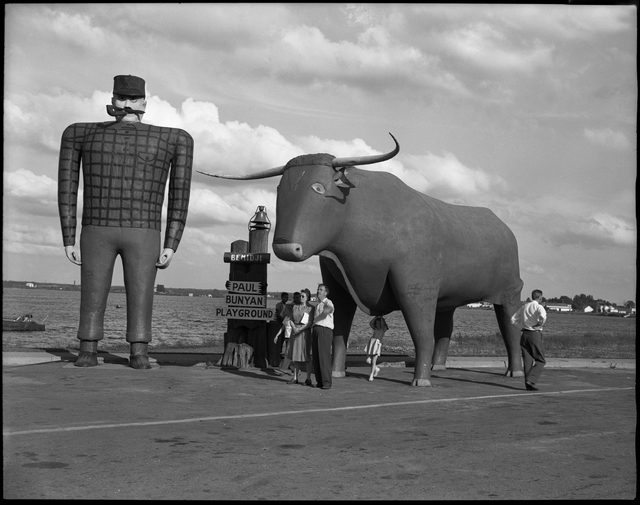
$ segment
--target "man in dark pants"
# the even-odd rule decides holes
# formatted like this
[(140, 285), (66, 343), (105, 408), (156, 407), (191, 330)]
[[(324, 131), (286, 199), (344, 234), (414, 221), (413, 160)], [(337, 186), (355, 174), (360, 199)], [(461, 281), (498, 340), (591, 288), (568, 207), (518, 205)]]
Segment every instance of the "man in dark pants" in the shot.
[[(157, 269), (168, 267), (181, 239), (186, 221), (190, 192), (193, 151), (193, 138), (185, 130), (142, 124), (141, 118), (146, 108), (145, 80), (131, 75), (114, 76), (112, 104), (107, 106), (107, 113), (116, 120), (99, 123), (75, 123), (66, 128), (62, 136), (58, 172), (58, 204), (66, 256), (73, 263), (81, 266), (81, 296), (80, 319), (77, 337), (80, 341), (80, 351), (75, 366), (88, 367), (97, 365), (97, 343), (104, 337), (103, 320), (116, 256), (121, 255), (127, 300), (127, 323), (126, 338), (131, 348), (130, 367), (149, 370), (148, 345), (152, 338), (151, 327), (154, 287)], [(84, 187), (82, 226), (79, 251), (76, 247), (76, 210), (81, 163)], [(163, 251), (160, 246), (162, 208), (167, 178), (169, 182), (167, 222)]]
[(511, 317), (511, 323), (522, 329), (521, 345), (525, 376), (525, 386), (528, 391), (538, 390), (536, 384), (546, 363), (544, 356), (545, 353), (542, 340), (542, 334), (543, 326), (546, 321), (546, 312), (543, 306), (539, 302), (542, 298), (543, 294), (541, 290), (534, 290), (531, 295), (532, 301), (526, 303)]
[(312, 330), (312, 355), (314, 371), (316, 379), (316, 387), (329, 390), (332, 386), (332, 348), (334, 321), (333, 319), (334, 307), (333, 303), (327, 298), (329, 291), (327, 287), (323, 284), (318, 284), (317, 297), (319, 301), (315, 308), (315, 312)]

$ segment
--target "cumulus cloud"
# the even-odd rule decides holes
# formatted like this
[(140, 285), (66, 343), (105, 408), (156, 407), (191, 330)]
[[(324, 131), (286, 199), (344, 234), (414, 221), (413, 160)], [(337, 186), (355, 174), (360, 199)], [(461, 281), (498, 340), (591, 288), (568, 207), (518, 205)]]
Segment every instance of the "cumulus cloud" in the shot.
[(535, 6), (514, 7), (510, 6), (504, 8), (499, 17), (515, 29), (522, 30), (533, 30), (544, 33), (549, 33), (559, 38), (568, 39), (582, 39), (591, 38), (596, 33), (619, 32), (629, 29), (630, 15), (634, 6), (567, 6), (555, 5)]
[(508, 186), (505, 180), (497, 175), (489, 173), (479, 168), (471, 168), (466, 166), (458, 160), (456, 156), (451, 153), (446, 153), (442, 156), (429, 153), (425, 155), (404, 155), (402, 159), (405, 166), (404, 168), (396, 168), (397, 175), (415, 189), (441, 199), (453, 199), (485, 194), (497, 194), (505, 192)]
[(595, 144), (615, 149), (625, 149), (630, 147), (630, 143), (625, 134), (619, 131), (615, 131), (610, 128), (606, 128), (602, 129), (585, 129), (584, 132), (585, 137), (591, 142)]
[(275, 192), (268, 191), (254, 187), (247, 187), (245, 182), (244, 187), (240, 192), (225, 193), (223, 197), (208, 189), (192, 189), (189, 207), (189, 224), (203, 226), (224, 225), (229, 224), (246, 225), (249, 217), (253, 215), (258, 206), (265, 206), (270, 219), (273, 223), (275, 216), (275, 205), (276, 197)]
[(189, 98), (182, 103), (180, 110), (175, 109), (169, 103), (155, 96), (149, 98), (145, 120), (154, 124), (167, 125), (183, 128), (191, 134), (198, 148), (194, 155), (195, 168), (209, 173), (237, 175), (244, 175), (253, 171), (262, 170), (283, 164), (289, 159), (303, 153), (300, 149), (289, 142), (274, 128), (261, 125), (254, 127), (239, 121), (220, 122), (218, 107), (210, 102), (197, 101)]
[(354, 40), (331, 40), (317, 27), (303, 24), (281, 30), (282, 36), (265, 47), (256, 47), (238, 52), (238, 56), (262, 72), (286, 81), (288, 85), (296, 84), (316, 88), (338, 89), (355, 88), (361, 91), (371, 91), (392, 90), (397, 93), (399, 87), (408, 87), (412, 89), (434, 88), (446, 90), (457, 95), (468, 95), (468, 91), (456, 77), (440, 67), (438, 57), (425, 52), (412, 45), (404, 43), (386, 27), (378, 25), (367, 27), (358, 32)]
[(548, 196), (528, 198), (527, 202), (512, 202), (510, 206), (510, 223), (517, 229), (524, 233), (537, 235), (538, 239), (557, 248), (577, 246), (581, 250), (595, 249), (600, 250), (608, 248), (632, 248), (637, 246), (637, 227), (631, 217), (626, 217), (604, 212), (595, 211), (588, 204), (577, 201), (569, 201)]
[(551, 63), (552, 47), (544, 44), (539, 40), (535, 39), (522, 46), (509, 41), (507, 36), (493, 25), (485, 22), (481, 22), (444, 34), (444, 42), (454, 54), (474, 65), (484, 68), (499, 70), (513, 70), (519, 72), (530, 72), (541, 66), (546, 66)]
[(48, 28), (52, 30), (60, 40), (63, 40), (84, 49), (100, 49), (103, 45), (105, 41), (105, 32), (99, 27), (93, 26), (91, 19), (88, 15), (80, 14), (68, 14), (64, 12), (49, 10), (49, 16), (40, 20), (45, 22), (43, 28)]
[(51, 226), (42, 226), (34, 227), (33, 225), (25, 223), (15, 223), (4, 223), (3, 230), (3, 252), (25, 254), (59, 254), (62, 247), (62, 236), (59, 230)]
[(621, 218), (602, 213), (587, 217), (575, 216), (564, 220), (550, 226), (546, 239), (552, 244), (559, 247), (576, 245), (588, 248), (600, 249), (614, 246), (635, 247), (637, 242), (637, 232), (634, 225)]
[(12, 172), (4, 172), (3, 180), (4, 184), (4, 195), (38, 202), (46, 204), (55, 204), (57, 201), (57, 181), (53, 180), (45, 175), (36, 175), (32, 171), (21, 168)]

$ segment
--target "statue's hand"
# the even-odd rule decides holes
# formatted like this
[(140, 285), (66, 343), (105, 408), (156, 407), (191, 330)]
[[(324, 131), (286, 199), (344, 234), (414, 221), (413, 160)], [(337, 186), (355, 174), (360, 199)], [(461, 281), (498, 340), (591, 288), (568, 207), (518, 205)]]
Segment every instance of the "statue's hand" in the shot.
[(159, 269), (164, 269), (168, 267), (171, 261), (175, 251), (169, 248), (165, 248), (162, 252), (156, 265)]
[(77, 265), (81, 265), (81, 259), (80, 250), (78, 249), (76, 250), (75, 246), (65, 246), (65, 253), (68, 259), (73, 263)]

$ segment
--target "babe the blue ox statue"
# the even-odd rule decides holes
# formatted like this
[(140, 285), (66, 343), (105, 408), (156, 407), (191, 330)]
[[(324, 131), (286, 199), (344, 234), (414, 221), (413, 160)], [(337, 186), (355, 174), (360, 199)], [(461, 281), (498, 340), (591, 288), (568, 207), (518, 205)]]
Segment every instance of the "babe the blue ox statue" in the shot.
[(431, 369), (444, 369), (453, 327), (453, 314), (457, 307), (481, 300), (493, 303), (497, 320), (508, 354), (508, 376), (523, 376), (519, 345), (520, 333), (508, 320), (520, 305), (520, 293), (524, 283), (520, 280), (517, 242), (511, 230), (489, 209), (448, 204), (414, 190), (390, 173), (365, 171), (353, 166), (381, 162), (393, 158), (399, 151), (399, 145), (392, 135), (396, 148), (387, 154), (339, 159), (329, 154), (300, 155), (283, 166), (246, 176), (209, 175), (222, 178), (247, 180), (283, 176), (277, 188), (276, 223), (273, 244), (274, 253), (282, 260), (300, 262), (318, 254), (323, 281), (330, 289), (330, 297), (335, 305), (333, 376), (345, 376), (346, 347), (356, 306), (371, 316), (387, 314), (399, 309), (403, 314), (416, 350), (416, 362), (412, 386), (430, 386)]

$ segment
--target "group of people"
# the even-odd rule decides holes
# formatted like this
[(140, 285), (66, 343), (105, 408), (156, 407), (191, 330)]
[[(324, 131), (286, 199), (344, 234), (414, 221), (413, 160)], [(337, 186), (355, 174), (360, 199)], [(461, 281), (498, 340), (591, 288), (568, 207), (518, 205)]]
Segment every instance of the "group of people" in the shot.
[[(306, 288), (293, 294), (293, 303), (288, 303), (288, 293), (282, 292), (280, 302), (276, 305), (275, 318), (283, 325), (273, 340), (276, 344), (283, 336), (283, 358), (280, 368), (286, 370), (293, 365), (293, 377), (286, 384), (301, 384), (300, 374), (303, 364), (306, 371), (306, 378), (304, 385), (313, 386), (311, 375), (315, 374), (316, 382), (315, 387), (329, 390), (332, 386), (331, 365), (335, 306), (329, 298), (329, 288), (323, 284), (318, 284), (316, 303), (311, 303), (311, 292)], [(383, 317), (377, 316), (370, 323), (374, 333), (365, 348), (367, 360), (371, 365), (370, 382), (380, 371), (376, 364), (381, 351), (383, 337), (388, 327)]]
[[(288, 293), (281, 293), (281, 300), (276, 306), (276, 320), (283, 325), (274, 340), (275, 344), (283, 334), (283, 361), (280, 367), (286, 369), (293, 364), (293, 378), (286, 384), (300, 384), (300, 372), (303, 364), (307, 374), (304, 385), (313, 386), (311, 376), (315, 370), (316, 387), (329, 390), (332, 386), (331, 373), (331, 354), (332, 350), (334, 305), (328, 297), (330, 291), (325, 284), (319, 284), (317, 292), (317, 303), (312, 305), (310, 292), (307, 288), (293, 294), (293, 304), (288, 304)], [(511, 323), (522, 330), (520, 346), (522, 351), (525, 377), (525, 388), (530, 391), (538, 390), (537, 382), (546, 363), (542, 338), (542, 330), (547, 317), (545, 309), (541, 304), (543, 292), (537, 289), (532, 292), (532, 300), (524, 304), (511, 318)], [(373, 381), (380, 371), (376, 361), (381, 354), (382, 342), (385, 334), (389, 328), (383, 316), (376, 316), (370, 322), (373, 333), (364, 349), (366, 360), (371, 366), (369, 381)]]

